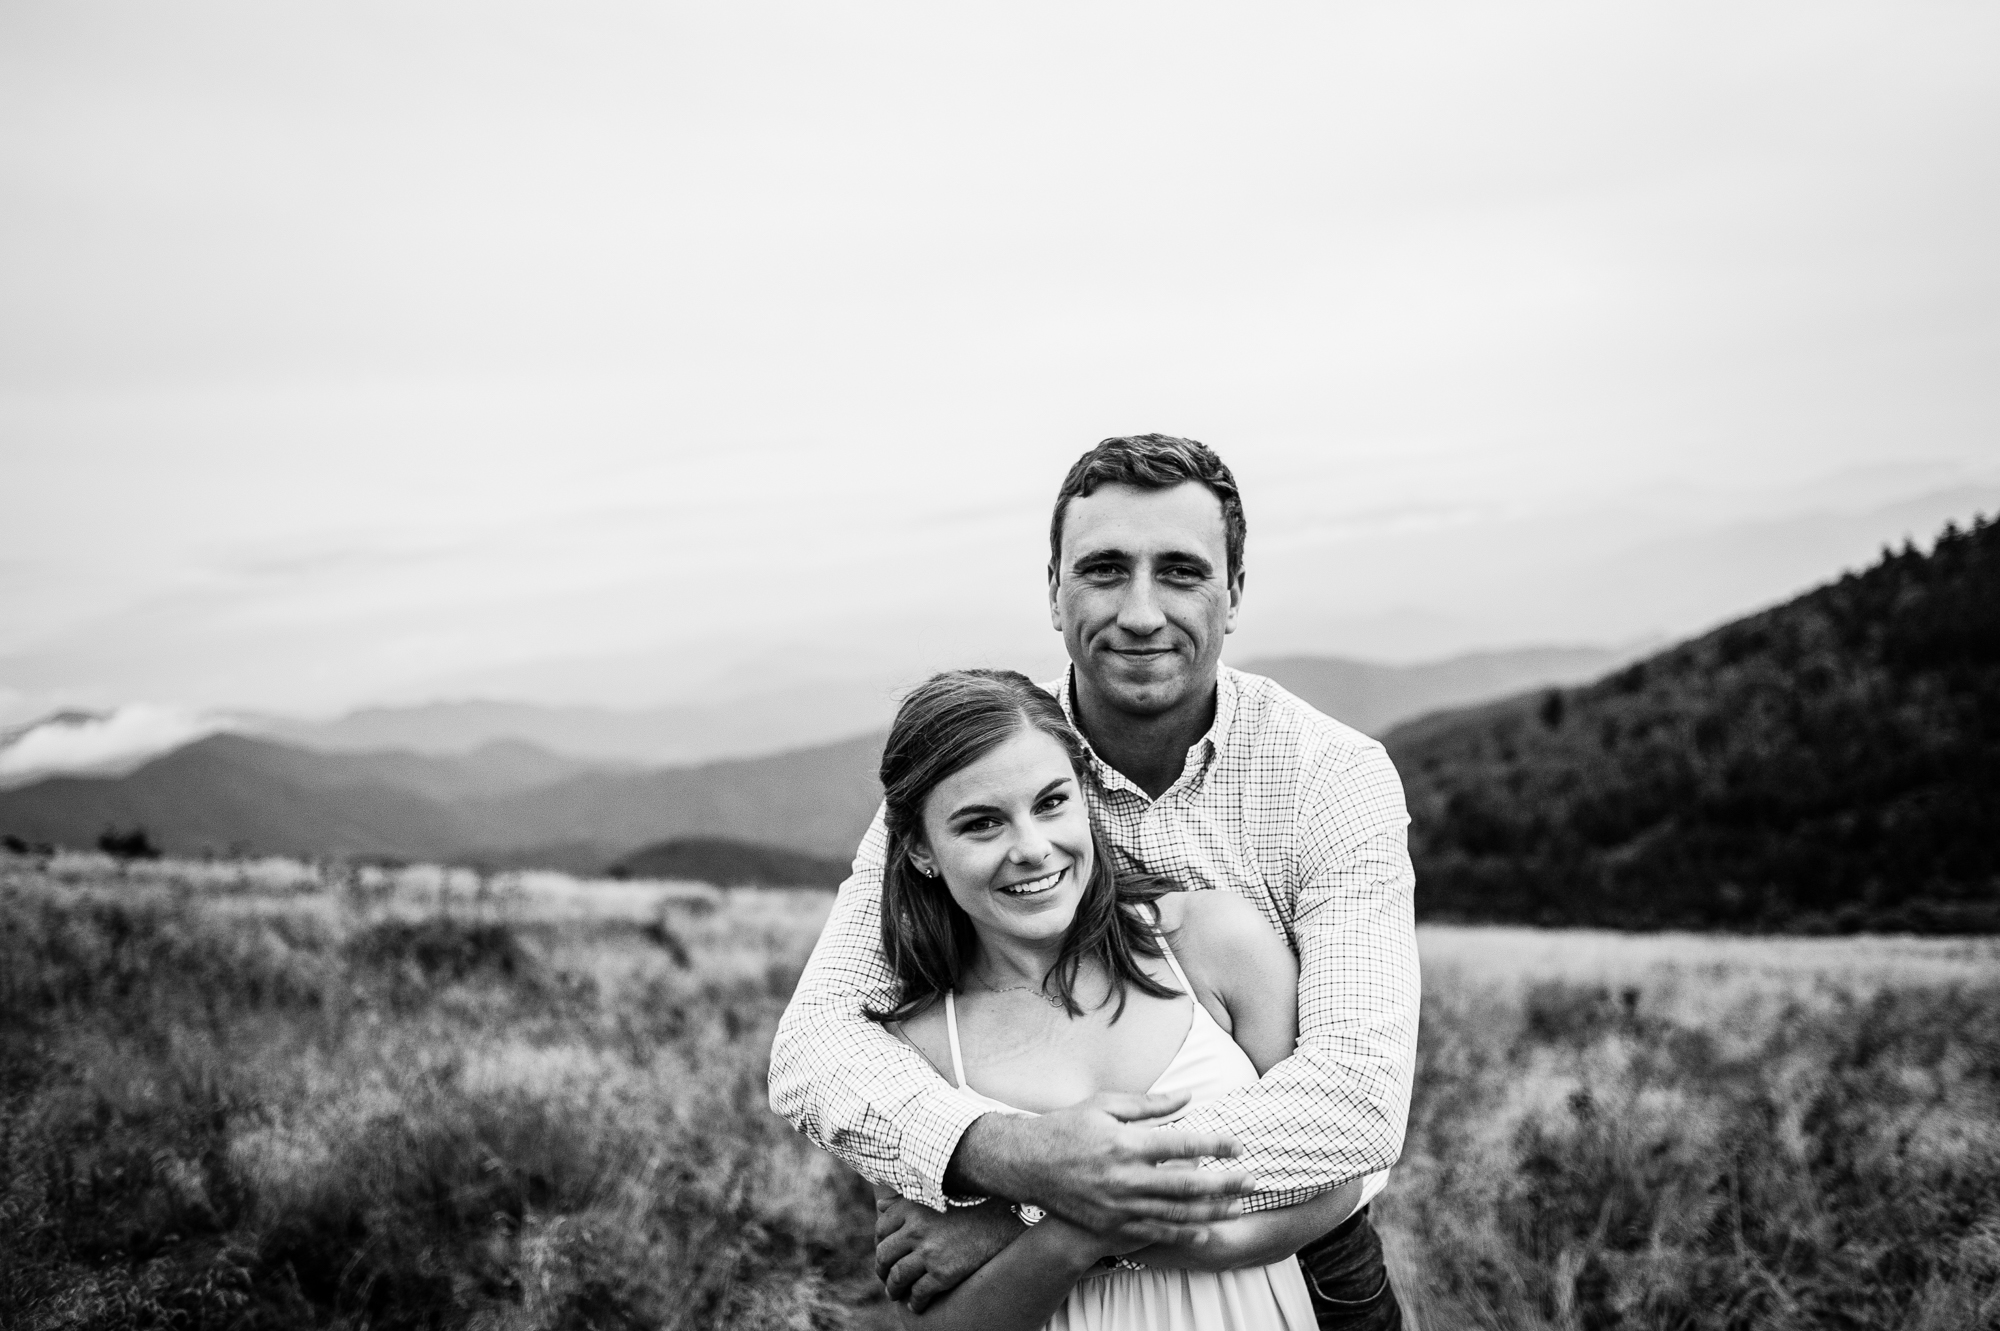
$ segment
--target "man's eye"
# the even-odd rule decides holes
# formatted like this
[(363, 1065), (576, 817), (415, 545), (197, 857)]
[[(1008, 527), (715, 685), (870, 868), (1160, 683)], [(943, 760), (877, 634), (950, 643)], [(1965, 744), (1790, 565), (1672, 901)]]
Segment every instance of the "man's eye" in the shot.
[(1083, 566), (1079, 571), (1079, 575), (1086, 579), (1096, 581), (1106, 581), (1122, 576), (1123, 570), (1116, 565), (1100, 564)]
[(1189, 566), (1174, 566), (1165, 570), (1165, 576), (1172, 581), (1187, 583), (1195, 583), (1201, 581), (1205, 575), (1202, 570)]

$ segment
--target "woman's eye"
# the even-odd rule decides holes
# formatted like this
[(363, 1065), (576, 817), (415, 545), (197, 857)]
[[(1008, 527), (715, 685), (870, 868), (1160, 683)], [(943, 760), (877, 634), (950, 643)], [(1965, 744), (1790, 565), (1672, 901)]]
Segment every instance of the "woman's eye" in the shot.
[(1060, 807), (1067, 803), (1069, 798), (1066, 794), (1057, 794), (1049, 797), (1042, 802), (1039, 807), (1044, 812), (1051, 811)]

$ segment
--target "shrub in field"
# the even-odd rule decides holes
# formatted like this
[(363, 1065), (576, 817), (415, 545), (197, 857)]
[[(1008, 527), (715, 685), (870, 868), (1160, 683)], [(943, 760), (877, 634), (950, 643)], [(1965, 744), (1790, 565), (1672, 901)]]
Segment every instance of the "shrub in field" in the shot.
[(533, 960), (520, 941), (515, 930), (505, 923), (486, 921), (460, 922), (447, 918), (411, 920), (388, 919), (351, 936), (346, 952), (355, 965), (382, 968), (411, 966), (426, 980), (462, 981), (482, 976), (505, 981), (529, 976)]
[(136, 826), (128, 832), (121, 832), (108, 826), (96, 841), (98, 849), (115, 858), (123, 860), (143, 859), (156, 860), (162, 857), (163, 852), (153, 841), (144, 826)]

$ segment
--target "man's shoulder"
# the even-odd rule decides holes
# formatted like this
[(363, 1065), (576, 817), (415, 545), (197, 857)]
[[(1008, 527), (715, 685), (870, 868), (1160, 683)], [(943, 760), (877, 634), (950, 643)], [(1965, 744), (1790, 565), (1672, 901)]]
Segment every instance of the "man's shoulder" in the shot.
[(1230, 727), (1230, 745), (1267, 758), (1294, 753), (1302, 762), (1339, 767), (1359, 761), (1371, 761), (1386, 754), (1379, 741), (1330, 716), (1295, 695), (1270, 678), (1222, 666), (1236, 689), (1236, 711)]
[(1266, 677), (1231, 670), (1237, 691), (1236, 710), (1228, 738), (1229, 767), (1244, 790), (1275, 793), (1296, 835), (1317, 845), (1331, 846), (1408, 823), (1403, 783), (1382, 743), (1321, 712)]

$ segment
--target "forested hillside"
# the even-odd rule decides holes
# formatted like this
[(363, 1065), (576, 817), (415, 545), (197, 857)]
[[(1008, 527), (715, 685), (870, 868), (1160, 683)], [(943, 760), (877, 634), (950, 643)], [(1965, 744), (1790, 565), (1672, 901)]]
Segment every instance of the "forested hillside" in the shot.
[(1983, 518), (1967, 531), (1948, 524), (1932, 552), (1886, 552), (1878, 565), (1638, 663), (1593, 685), (1538, 694), (1411, 723), (1386, 737), (1409, 791), (1420, 913), (1432, 918), (1644, 927), (2000, 931), (2000, 525)]

